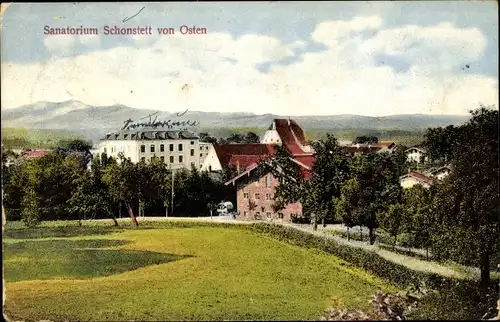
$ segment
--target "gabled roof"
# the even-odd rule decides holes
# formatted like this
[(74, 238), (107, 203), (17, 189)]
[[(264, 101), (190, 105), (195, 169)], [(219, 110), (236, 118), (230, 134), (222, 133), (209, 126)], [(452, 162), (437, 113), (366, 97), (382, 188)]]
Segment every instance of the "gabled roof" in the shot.
[(449, 166), (441, 166), (443, 167), (433, 168), (432, 168), (427, 171), (426, 170), (426, 174), (430, 175), (434, 175), (440, 172), (445, 171), (452, 171), (451, 167)]
[(294, 120), (286, 119), (274, 119), (273, 124), (281, 139), (282, 143), (292, 155), (301, 154), (308, 153), (304, 148), (307, 144), (304, 133), (302, 129)]
[(433, 184), (435, 180), (435, 179), (432, 178), (427, 176), (424, 174), (417, 172), (411, 172), (406, 175), (400, 177), (400, 179), (409, 178), (413, 178), (421, 182), (429, 184)]
[(270, 156), (275, 154), (275, 146), (268, 144), (225, 144), (221, 145), (214, 145), (214, 149), (216, 153), (218, 159), (221, 165), (221, 167), (226, 168), (230, 163), (232, 157), (239, 156), (246, 156), (250, 158), (237, 157), (233, 159), (233, 162), (236, 163), (238, 159), (241, 162), (248, 163), (250, 159), (257, 157), (262, 158), (260, 157)]
[[(312, 176), (311, 171), (312, 167), (312, 163), (314, 159), (313, 155), (304, 155), (298, 158), (300, 158), (299, 160), (295, 159), (298, 157), (291, 158), (294, 162), (301, 166), (302, 171), (302, 175), (307, 179), (311, 177)], [(234, 182), (235, 182), (246, 175), (248, 175), (254, 170), (258, 168), (258, 163), (253, 163), (243, 172), (225, 183), (225, 185), (228, 185)]]
[(427, 150), (426, 149), (421, 147), (418, 147), (414, 146), (416, 147), (411, 147), (404, 151), (407, 152), (414, 149), (418, 151), (423, 153), (427, 153)]
[(262, 156), (263, 155), (232, 155), (229, 160), (228, 165), (228, 166), (236, 168), (244, 169), (248, 168), (251, 164), (257, 163), (264, 160), (270, 156), (266, 155)]

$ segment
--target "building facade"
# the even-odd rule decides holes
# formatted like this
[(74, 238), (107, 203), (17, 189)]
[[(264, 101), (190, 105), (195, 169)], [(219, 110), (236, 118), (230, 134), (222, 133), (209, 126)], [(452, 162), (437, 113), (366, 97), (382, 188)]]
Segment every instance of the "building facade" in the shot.
[(425, 149), (417, 147), (411, 147), (405, 151), (407, 158), (408, 162), (413, 162), (422, 163), (427, 161), (427, 153)]
[(105, 153), (109, 156), (117, 158), (120, 153), (131, 160), (134, 164), (142, 160), (149, 161), (156, 157), (163, 161), (173, 169), (185, 168), (190, 169), (193, 165), (196, 169), (200, 169), (211, 147), (210, 143), (200, 142), (199, 137), (195, 134), (189, 131), (183, 130), (156, 130), (128, 131), (122, 131), (118, 133), (109, 133), (98, 143), (97, 154)]
[(278, 184), (278, 180), (269, 172), (262, 174), (254, 170), (258, 167), (256, 165), (225, 184), (235, 184), (237, 188), (237, 194), (236, 198), (237, 202), (237, 215), (239, 220), (257, 220), (278, 221), (291, 222), (292, 215), (302, 215), (302, 206), (299, 202), (286, 205), (284, 209), (277, 210), (273, 207), (276, 188)]

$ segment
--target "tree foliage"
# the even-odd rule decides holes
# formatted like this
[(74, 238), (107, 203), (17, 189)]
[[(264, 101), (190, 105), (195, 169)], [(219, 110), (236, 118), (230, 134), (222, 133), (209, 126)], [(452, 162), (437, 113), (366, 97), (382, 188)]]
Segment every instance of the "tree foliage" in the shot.
[(472, 118), (465, 124), (456, 129), (456, 147), (451, 162), (453, 170), (440, 187), (434, 200), (433, 207), (437, 217), (437, 223), (433, 238), (433, 252), (442, 258), (453, 259), (459, 262), (480, 267), (481, 271), (481, 280), (484, 285), (488, 285), (491, 257), (499, 252), (500, 228), (500, 218), (498, 213), (499, 183), (498, 134), (498, 111), (481, 106), (479, 110), (471, 111)]

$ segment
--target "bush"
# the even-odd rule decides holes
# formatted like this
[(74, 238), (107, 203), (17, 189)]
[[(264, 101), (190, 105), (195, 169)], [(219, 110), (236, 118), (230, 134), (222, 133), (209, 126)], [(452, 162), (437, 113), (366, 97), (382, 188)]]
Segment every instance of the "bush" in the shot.
[[(479, 319), (482, 314), (480, 308), (485, 308), (490, 304), (481, 293), (476, 282), (472, 281), (463, 281), (441, 276), (434, 273), (415, 271), (385, 259), (375, 253), (369, 252), (362, 249), (337, 243), (333, 240), (318, 236), (292, 228), (274, 224), (260, 223), (254, 223), (249, 228), (256, 232), (266, 234), (286, 242), (299, 246), (316, 248), (337, 256), (348, 262), (384, 279), (394, 283), (403, 288), (425, 285), (431, 289), (441, 290), (439, 294), (429, 298), (413, 316), (421, 317), (426, 315), (426, 308), (434, 310), (432, 315), (444, 318), (451, 316), (458, 316), (462, 319)], [(498, 298), (498, 281), (492, 281), (491, 298)], [(451, 312), (446, 316), (446, 312), (455, 309), (449, 309), (455, 305), (461, 305), (462, 310)], [(440, 305), (444, 308), (439, 311)]]

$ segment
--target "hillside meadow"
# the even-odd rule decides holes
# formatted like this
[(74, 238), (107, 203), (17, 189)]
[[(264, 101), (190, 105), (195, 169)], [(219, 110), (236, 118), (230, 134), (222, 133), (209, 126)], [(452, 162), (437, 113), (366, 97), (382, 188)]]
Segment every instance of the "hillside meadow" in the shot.
[(5, 312), (11, 319), (20, 320), (270, 320), (316, 320), (331, 306), (363, 310), (369, 312), (373, 309), (369, 300), (379, 287), (386, 291), (395, 291), (396, 287), (334, 256), (313, 248), (300, 247), (254, 232), (240, 228), (189, 226), (176, 225), (159, 228), (126, 229), (109, 227), (48, 227), (32, 228), (7, 227), (4, 237), (4, 263), (6, 286)]

